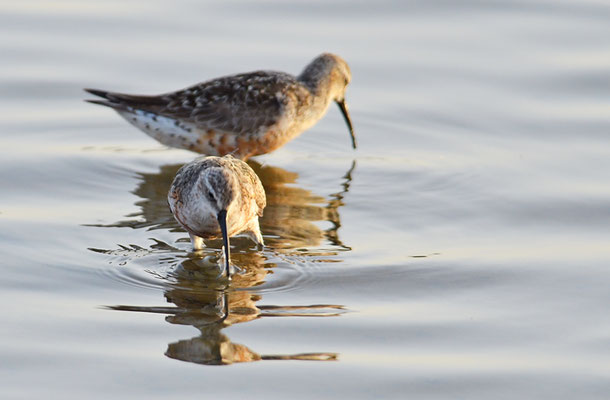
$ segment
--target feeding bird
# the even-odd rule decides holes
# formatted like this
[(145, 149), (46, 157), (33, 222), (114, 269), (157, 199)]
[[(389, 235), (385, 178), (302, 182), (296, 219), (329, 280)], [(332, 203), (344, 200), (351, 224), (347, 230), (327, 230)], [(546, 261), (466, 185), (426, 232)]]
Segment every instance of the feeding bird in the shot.
[(189, 234), (194, 250), (203, 248), (203, 239), (210, 239), (222, 237), (224, 246), (225, 266), (226, 277), (230, 277), (230, 248), (229, 237), (244, 233), (260, 247), (264, 245), (258, 219), (262, 214), (266, 204), (265, 191), (259, 178), (246, 163), (229, 155), (223, 157), (211, 156), (202, 156), (183, 166), (177, 173), (170, 188), (168, 195), (169, 208), (177, 221)]
[(345, 100), (345, 91), (351, 79), (351, 73), (348, 65), (341, 57), (325, 52), (310, 62), (298, 76), (272, 71), (258, 71), (217, 78), (177, 91), (159, 95), (133, 95), (94, 89), (84, 89), (89, 93), (103, 98), (85, 100), (92, 103), (111, 107), (129, 122), (164, 145), (189, 150), (208, 155), (220, 156), (230, 154), (242, 159), (270, 152), (280, 147), (311, 127), (323, 117), (332, 101), (338, 104), (349, 130), (353, 148), (357, 148), (351, 120)]

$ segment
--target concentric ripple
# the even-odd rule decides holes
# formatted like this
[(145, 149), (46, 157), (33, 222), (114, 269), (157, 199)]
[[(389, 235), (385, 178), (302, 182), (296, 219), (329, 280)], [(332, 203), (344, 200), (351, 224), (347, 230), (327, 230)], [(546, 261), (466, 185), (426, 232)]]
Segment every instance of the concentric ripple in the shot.
[[(231, 260), (237, 271), (230, 283), (222, 278), (222, 269), (219, 263), (220, 250), (209, 247), (195, 253), (188, 252), (155, 239), (153, 244), (147, 247), (132, 244), (122, 245), (112, 249), (89, 248), (107, 259), (107, 263), (100, 263), (99, 272), (113, 280), (131, 286), (152, 289), (161, 291), (171, 289), (206, 290), (210, 288), (217, 290), (246, 290), (262, 294), (274, 292), (285, 292), (301, 290), (322, 280), (327, 274), (323, 273), (328, 264), (339, 262), (335, 253), (331, 252), (309, 253), (302, 255), (279, 253), (269, 248), (262, 252), (254, 251), (242, 245), (246, 241), (235, 240), (236, 245), (232, 250)], [(272, 280), (268, 275), (273, 274)]]

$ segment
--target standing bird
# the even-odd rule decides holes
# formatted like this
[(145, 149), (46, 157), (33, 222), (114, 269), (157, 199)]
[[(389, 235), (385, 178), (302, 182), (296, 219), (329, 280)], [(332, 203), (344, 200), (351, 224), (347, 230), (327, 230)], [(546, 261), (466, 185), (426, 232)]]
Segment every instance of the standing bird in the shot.
[(326, 112), (332, 99), (338, 104), (348, 126), (353, 148), (356, 148), (356, 142), (344, 95), (351, 78), (351, 72), (346, 62), (336, 54), (324, 53), (313, 60), (298, 77), (283, 72), (259, 71), (222, 77), (194, 85), (185, 89), (155, 96), (132, 95), (85, 88), (88, 93), (104, 98), (85, 101), (113, 108), (126, 120), (163, 144), (172, 147), (185, 149), (209, 155), (222, 155), (231, 154), (242, 159), (270, 152), (280, 147), (314, 125)]
[(267, 201), (261, 181), (251, 168), (244, 162), (229, 155), (223, 157), (209, 156), (202, 156), (183, 166), (176, 174), (168, 194), (168, 201), (170, 209), (175, 218), (188, 232), (195, 250), (203, 248), (203, 239), (223, 237), (226, 267), (226, 276), (230, 277), (230, 250), (229, 237), (244, 233), (260, 247), (264, 245), (258, 219), (262, 214)]

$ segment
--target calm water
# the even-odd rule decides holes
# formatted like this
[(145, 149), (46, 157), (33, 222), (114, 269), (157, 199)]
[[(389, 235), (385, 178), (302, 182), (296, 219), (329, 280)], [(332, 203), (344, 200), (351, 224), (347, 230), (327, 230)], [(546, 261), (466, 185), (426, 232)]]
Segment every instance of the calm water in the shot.
[[(610, 390), (610, 78), (610, 3), (592, 0), (575, 2), (550, 1), (358, 2), (42, 1), (0, 2), (0, 296), (2, 301), (0, 395), (4, 399), (56, 398), (69, 399), (265, 398), (558, 399), (603, 399)], [(177, 169), (195, 154), (164, 148), (106, 109), (82, 102), (84, 86), (153, 94), (176, 89), (223, 74), (270, 68), (295, 73), (322, 51), (335, 51), (350, 63), (354, 77), (347, 95), (360, 147), (353, 152), (341, 114), (334, 106), (318, 125), (278, 151), (250, 162), (265, 184), (269, 204), (261, 224), (268, 248), (258, 253), (247, 240), (234, 240), (234, 263), (244, 271), (228, 287), (213, 278), (220, 245), (213, 242), (201, 260), (189, 253), (188, 237), (173, 220), (165, 204), (166, 191)]]

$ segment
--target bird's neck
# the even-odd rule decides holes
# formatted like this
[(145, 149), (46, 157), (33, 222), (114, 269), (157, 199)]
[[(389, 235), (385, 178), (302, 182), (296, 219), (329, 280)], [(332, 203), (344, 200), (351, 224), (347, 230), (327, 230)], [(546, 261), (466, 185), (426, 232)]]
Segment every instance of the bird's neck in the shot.
[(321, 68), (317, 65), (309, 65), (297, 78), (311, 93), (314, 97), (327, 100), (330, 96), (331, 83), (330, 74), (325, 68)]

